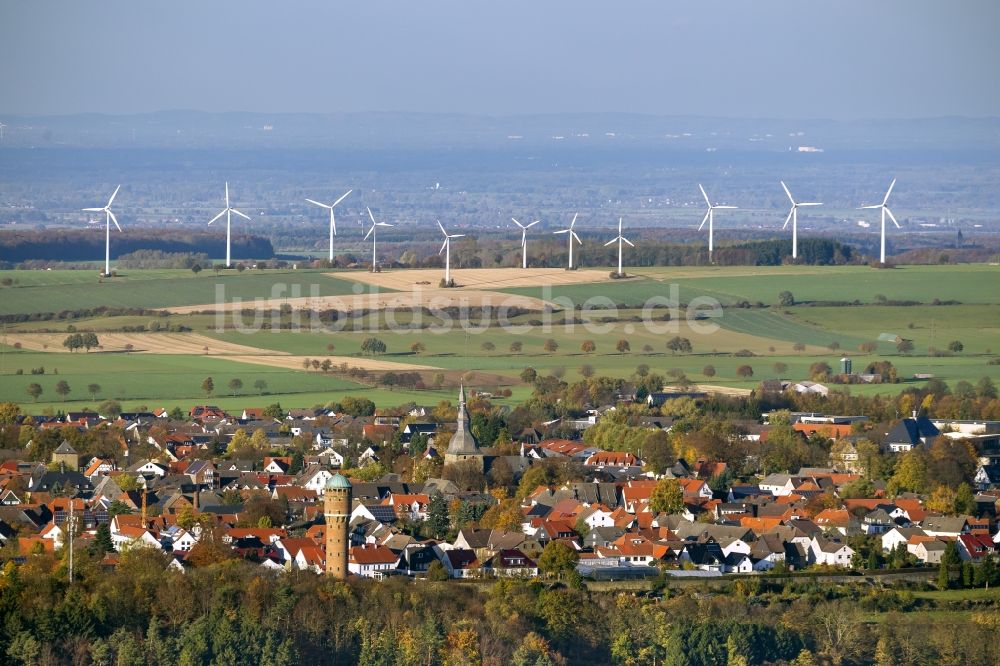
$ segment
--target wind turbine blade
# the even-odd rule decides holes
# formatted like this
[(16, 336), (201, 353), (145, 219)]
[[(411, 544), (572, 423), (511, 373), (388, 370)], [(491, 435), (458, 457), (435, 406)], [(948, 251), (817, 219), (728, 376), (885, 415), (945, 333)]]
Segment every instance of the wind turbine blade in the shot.
[(571, 222), (570, 229), (571, 230), (572, 230), (578, 217), (578, 213), (575, 213)]
[(567, 233), (571, 230), (567, 229), (562, 229), (564, 230), (554, 231), (553, 234), (560, 234)]
[(510, 219), (520, 228), (523, 229), (527, 228), (525, 226), (520, 223), (517, 219), (513, 218)]
[(901, 227), (894, 216), (891, 211), (888, 207), (884, 207), (886, 212), (897, 228), (901, 228)]
[(804, 202), (802, 203), (796, 204), (801, 207), (804, 206), (819, 206), (823, 205), (822, 203), (818, 202)]
[(447, 236), (440, 249), (438, 255), (442, 254), (448, 245), (450, 239)]
[(245, 214), (235, 209), (231, 209), (231, 212), (249, 221), (251, 218)]
[(122, 230), (114, 214), (109, 210), (108, 209), (107, 213), (110, 217), (111, 221), (113, 222), (120, 233)]
[(104, 211), (104, 208), (83, 208), (85, 209), (81, 209), (82, 211), (91, 212), (100, 212)]
[(885, 197), (883, 201), (884, 206), (887, 202), (893, 188), (896, 182), (896, 179), (894, 178), (891, 183), (886, 193)]
[(225, 215), (228, 209), (222, 211), (213, 218), (212, 219), (208, 224), (210, 225), (214, 222), (216, 221), (224, 215)]
[(700, 232), (708, 220), (709, 219), (710, 211), (705, 213), (705, 215), (702, 222), (698, 228)]
[(701, 192), (702, 193), (707, 205), (708, 205), (711, 209), (712, 205), (709, 199), (705, 190), (701, 184), (698, 184), (699, 188)]
[(452, 235), (449, 235), (448, 238), (460, 238), (465, 236), (465, 234), (456, 234)]
[(306, 201), (317, 206), (325, 208), (332, 208), (332, 206), (310, 199), (307, 198)]
[(582, 245), (582, 242), (579, 237), (574, 231), (570, 231), (572, 238), (576, 240), (577, 242), (578, 243)]
[(739, 207), (734, 206), (724, 205), (717, 205), (713, 207), (716, 209), (736, 209)]
[(353, 189), (350, 189), (343, 195), (332, 204), (331, 203), (331, 208), (334, 207), (340, 203), (349, 195), (353, 192)]
[(604, 244), (605, 247), (613, 244), (619, 240), (618, 238), (615, 238), (611, 240)]
[(118, 185), (115, 190), (113, 194), (112, 194), (106, 207), (110, 207), (112, 204), (117, 194), (120, 189), (121, 185)]
[(536, 220), (526, 225), (525, 226), (524, 228), (529, 228), (534, 225), (539, 223), (540, 221), (541, 220)]
[(778, 181), (782, 184), (781, 185), (786, 193), (787, 196), (791, 202), (794, 207), (795, 203), (795, 202), (789, 190), (783, 181)]
[(627, 244), (632, 247), (635, 247), (633, 243), (626, 238), (623, 237), (622, 240)]
[(225, 197), (226, 207), (228, 208), (230, 207), (229, 196), (228, 186), (228, 182), (226, 180), (225, 187)]
[(366, 235), (365, 235), (363, 240), (366, 240), (371, 236), (375, 229), (376, 224), (373, 224), (370, 228)]
[(377, 226), (391, 227), (395, 225), (392, 224), (383, 222), (379, 222), (378, 224), (377, 222)]
[(371, 220), (374, 226), (375, 223), (375, 220), (372, 213), (370, 209), (370, 207), (366, 207), (366, 209)]
[(860, 209), (877, 209), (882, 208), (881, 204), (877, 205), (873, 205), (861, 206)]
[(792, 218), (794, 211), (794, 205), (793, 208), (790, 210), (785, 222), (782, 227), (782, 230), (785, 230), (787, 227)]
[(446, 238), (448, 235), (442, 224), (441, 224), (439, 220), (436, 221), (441, 231), (444, 235)]

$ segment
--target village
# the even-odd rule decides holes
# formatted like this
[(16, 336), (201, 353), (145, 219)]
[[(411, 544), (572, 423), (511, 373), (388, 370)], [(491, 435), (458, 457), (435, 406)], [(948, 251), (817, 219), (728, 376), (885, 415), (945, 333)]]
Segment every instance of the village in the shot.
[[(397, 575), (430, 580), (568, 576), (579, 580), (614, 581), (658, 576), (701, 577), (779, 572), (941, 568), (968, 582), (992, 579), (1000, 535), (995, 524), (1000, 490), (1000, 421), (931, 418), (917, 413), (880, 426), (888, 429), (876, 439), (866, 416), (784, 411), (764, 412), (728, 436), (733, 448), (751, 452), (784, 435), (827, 451), (825, 463), (746, 474), (730, 455), (686, 459), (680, 433), (685, 420), (665, 415), (695, 408), (709, 397), (688, 391), (659, 391), (637, 402), (634, 395), (510, 434), (491, 420), (499, 414), (485, 395), (470, 396), (471, 416), (463, 386), (454, 405), (384, 409), (359, 400), (332, 408), (292, 409), (249, 407), (234, 415), (212, 406), (109, 415), (86, 412), (50, 416), (23, 414), (16, 405), (4, 405), (4, 441), (21, 443), (21, 453), (0, 462), (0, 555), (15, 564), (49, 554), (72, 564), (72, 552), (96, 554), (105, 570), (114, 570), (121, 556), (138, 548), (160, 551), (177, 572), (235, 558), (277, 574), (293, 570), (334, 573), (338, 559), (346, 557), (347, 569), (338, 576), (379, 579)], [(906, 485), (901, 457), (888, 481), (874, 472), (874, 464), (936, 447), (974, 456), (974, 470), (964, 461), (967, 478), (927, 493)], [(646, 444), (626, 451), (589, 444), (587, 432), (627, 415), (629, 434), (642, 433)], [(333, 518), (323, 499), (333, 489), (346, 489), (348, 505), (342, 518)]]

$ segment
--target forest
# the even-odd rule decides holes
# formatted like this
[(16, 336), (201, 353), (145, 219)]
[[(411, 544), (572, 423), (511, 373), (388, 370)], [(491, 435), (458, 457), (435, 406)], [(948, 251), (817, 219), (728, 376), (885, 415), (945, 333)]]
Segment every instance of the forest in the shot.
[[(9, 231), (0, 232), (0, 264), (8, 266), (27, 261), (38, 260), (67, 262), (96, 261), (104, 256), (105, 235), (90, 230), (49, 229)], [(158, 230), (141, 228), (111, 233), (110, 249), (112, 259), (143, 250), (157, 251), (175, 254), (179, 253), (217, 257), (225, 256), (225, 233), (184, 231)], [(270, 258), (275, 254), (270, 241), (262, 237), (235, 233), (232, 240), (232, 252), (235, 259)]]
[(10, 664), (192, 665), (199, 664), (345, 664), (384, 665), (475, 664), (529, 666), (568, 664), (663, 664), (681, 666), (724, 666), (738, 664), (878, 664), (996, 664), (1000, 658), (1000, 647), (994, 639), (998, 622), (995, 603), (987, 600), (957, 603), (924, 591), (923, 586), (885, 588), (770, 577), (735, 580), (712, 592), (657, 580), (652, 592), (596, 591), (553, 580), (449, 583), (395, 578), (382, 582), (355, 580), (345, 583), (304, 571), (266, 573), (257, 565), (233, 559), (181, 572), (168, 567), (165, 554), (140, 548), (123, 554), (115, 570), (108, 570), (96, 554), (78, 553), (74, 583), (67, 582), (66, 562), (36, 555), (20, 568), (8, 563), (0, 577), (0, 643)]

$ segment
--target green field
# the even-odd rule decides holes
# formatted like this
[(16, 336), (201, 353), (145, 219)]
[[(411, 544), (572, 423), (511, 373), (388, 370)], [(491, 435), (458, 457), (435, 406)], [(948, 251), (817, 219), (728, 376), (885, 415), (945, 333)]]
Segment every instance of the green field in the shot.
[[(568, 381), (580, 378), (583, 364), (600, 374), (629, 378), (640, 364), (660, 374), (682, 373), (695, 382), (750, 389), (767, 378), (807, 379), (810, 364), (824, 360), (836, 369), (843, 354), (851, 355), (856, 371), (878, 358), (889, 358), (904, 379), (925, 372), (953, 384), (989, 376), (1000, 382), (1000, 366), (986, 364), (1000, 349), (1000, 292), (996, 289), (996, 266), (910, 266), (881, 272), (867, 267), (716, 267), (642, 269), (640, 277), (627, 281), (512, 290), (523, 295), (572, 298), (577, 304), (595, 295), (635, 307), (651, 296), (669, 296), (671, 284), (677, 283), (681, 303), (698, 296), (714, 296), (723, 307), (716, 332), (698, 333), (685, 322), (653, 322), (666, 330), (653, 331), (637, 320), (639, 309), (572, 313), (604, 329), (564, 325), (563, 313), (553, 314), (550, 331), (536, 325), (520, 335), (498, 328), (464, 330), (457, 325), (443, 335), (427, 330), (384, 331), (384, 317), (369, 315), (358, 321), (382, 330), (354, 330), (355, 320), (342, 332), (262, 330), (250, 334), (214, 328), (219, 321), (213, 315), (174, 315), (157, 321), (251, 347), (319, 359), (334, 355), (360, 359), (363, 338), (377, 336), (389, 347), (384, 359), (455, 372), (477, 371), (483, 389), (500, 380), (516, 390), (510, 405), (531, 393), (517, 378), (527, 365), (542, 373), (561, 372)], [(25, 387), (35, 381), (44, 388), (37, 408), (80, 408), (114, 396), (129, 406), (183, 406), (209, 401), (231, 409), (278, 400), (287, 406), (323, 404), (348, 394), (362, 394), (392, 405), (412, 400), (427, 405), (452, 396), (453, 391), (394, 391), (375, 389), (334, 375), (242, 363), (220, 356), (30, 353), (0, 344), (0, 399), (31, 404)], [(355, 293), (356, 284), (311, 271), (251, 271), (222, 275), (164, 271), (129, 271), (112, 282), (98, 283), (92, 271), (5, 271), (15, 284), (0, 289), (0, 314), (46, 312), (104, 305), (148, 308), (214, 302), (216, 283), (225, 285), (227, 298), (271, 297), (274, 286), (299, 285), (304, 296), (315, 283), (323, 296)], [(146, 325), (150, 318), (130, 316), (14, 323), (5, 328), (11, 334), (44, 330), (63, 331), (70, 322), (80, 330), (104, 331)], [(873, 355), (860, 354), (857, 345), (874, 340), (883, 332), (914, 340), (915, 351), (901, 356), (892, 343), (881, 343)], [(910, 383), (851, 387), (853, 394), (895, 393)], [(677, 334), (691, 339), (692, 354), (672, 354), (665, 342)], [(928, 348), (946, 349), (951, 340), (961, 340), (965, 350), (950, 356), (930, 356)], [(65, 402), (54, 393), (59, 379), (67, 380), (73, 390)], [(228, 396), (227, 383), (236, 376), (245, 383), (240, 396)], [(793, 291), (797, 305), (777, 306), (778, 292)], [(915, 306), (885, 305), (875, 296), (926, 303)], [(216, 394), (207, 397), (200, 389), (203, 378), (212, 375)], [(614, 348), (619, 339), (629, 340), (631, 352), (619, 355)], [(517, 325), (542, 318), (537, 312), (515, 317)], [(267, 381), (267, 396), (256, 396), (255, 380)], [(103, 386), (96, 399), (85, 392), (92, 381)], [(753, 377), (738, 378), (737, 367), (751, 365)], [(837, 307), (820, 304), (832, 300), (864, 303)], [(581, 352), (581, 344), (588, 340), (597, 344), (594, 353)], [(935, 299), (961, 301), (962, 305), (929, 305)], [(559, 343), (554, 353), (542, 350), (548, 338)], [(31, 368), (45, 365), (46, 375), (30, 375)], [(417, 340), (427, 348), (419, 353), (409, 351)], [(710, 364), (717, 374), (709, 379), (702, 371)], [(741, 300), (765, 306), (732, 307)], [(524, 346), (518, 354), (509, 349), (515, 340)], [(808, 345), (801, 353), (793, 350), (795, 342)], [(405, 325), (410, 317), (405, 312), (397, 318)]]
[(222, 287), (225, 300), (242, 299), (348, 295), (354, 293), (355, 283), (330, 277), (319, 271), (308, 270), (225, 272), (217, 276), (212, 271), (206, 270), (197, 275), (187, 270), (129, 270), (112, 279), (102, 279), (90, 271), (40, 271), (1, 271), (0, 275), (16, 280), (12, 286), (0, 287), (0, 314), (26, 314), (38, 312), (56, 312), (104, 306), (120, 308), (157, 308), (216, 303), (218, 290)]
[[(799, 302), (822, 301), (874, 303), (879, 295), (891, 300), (908, 300), (931, 304), (934, 299), (977, 304), (1000, 303), (1000, 267), (968, 264), (951, 266), (909, 266), (883, 270), (853, 266), (705, 267), (638, 268), (626, 270), (638, 278), (594, 285), (554, 286), (550, 290), (553, 297), (566, 296), (580, 304), (592, 296), (604, 296), (617, 303), (640, 305), (651, 296), (669, 296), (672, 283), (678, 286), (681, 303), (686, 303), (696, 296), (712, 296), (725, 306), (742, 300), (776, 306), (780, 292), (789, 290)], [(505, 291), (538, 297), (542, 295), (542, 288), (512, 288)]]

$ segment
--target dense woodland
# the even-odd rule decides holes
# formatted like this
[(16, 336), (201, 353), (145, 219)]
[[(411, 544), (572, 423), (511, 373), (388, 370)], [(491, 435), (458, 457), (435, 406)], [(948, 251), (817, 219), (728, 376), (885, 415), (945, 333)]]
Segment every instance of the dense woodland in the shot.
[[(105, 235), (95, 230), (48, 229), (36, 230), (6, 231), (0, 234), (0, 265), (14, 265), (22, 262), (36, 260), (67, 262), (94, 261), (104, 256)], [(110, 245), (112, 259), (143, 250), (217, 257), (225, 256), (225, 232), (224, 223), (221, 233), (171, 230), (129, 229), (120, 233), (112, 229)], [(232, 256), (236, 259), (270, 258), (275, 254), (271, 242), (265, 238), (234, 232), (232, 239)]]
[(540, 666), (550, 664), (661, 664), (719, 666), (738, 664), (960, 664), (970, 666), (998, 663), (997, 610), (992, 603), (964, 604), (965, 612), (914, 612), (928, 609), (957, 610), (953, 603), (928, 600), (907, 590), (775, 578), (736, 580), (711, 593), (658, 581), (655, 594), (637, 596), (629, 592), (593, 592), (555, 582), (440, 583), (404, 580), (339, 582), (307, 572), (264, 573), (258, 565), (232, 560), (180, 572), (166, 570), (165, 555), (142, 549), (124, 554), (115, 572), (103, 571), (96, 555), (78, 552), (73, 585), (67, 582), (65, 562), (38, 555), (20, 568), (8, 564), (0, 578), (0, 643), (10, 664), (194, 665), (199, 664), (357, 664), (372, 665), (475, 664)]

